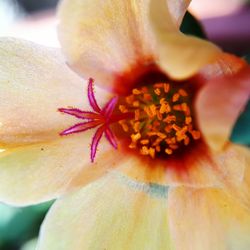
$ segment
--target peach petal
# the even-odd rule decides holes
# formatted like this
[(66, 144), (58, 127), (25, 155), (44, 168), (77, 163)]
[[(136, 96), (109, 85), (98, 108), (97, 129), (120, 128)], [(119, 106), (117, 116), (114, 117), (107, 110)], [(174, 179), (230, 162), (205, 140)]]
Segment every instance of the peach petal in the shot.
[(147, 60), (151, 61), (153, 54), (153, 48), (151, 40), (151, 32), (149, 28), (147, 17), (148, 9), (148, 0), (140, 0), (136, 1), (130, 0), (126, 1), (116, 0), (108, 0), (104, 1), (98, 0), (89, 0), (85, 1), (79, 0), (64, 0), (59, 7), (59, 24), (58, 28), (60, 41), (68, 62), (76, 71), (85, 77), (90, 76), (95, 78), (102, 86), (112, 87), (116, 78), (120, 76), (123, 72), (129, 72), (133, 66), (140, 62), (147, 64)]
[(198, 79), (199, 77), (201, 81), (207, 81), (220, 76), (231, 76), (237, 73), (245, 67), (247, 66), (247, 65), (246, 61), (239, 57), (226, 53), (221, 53), (215, 62), (212, 63), (203, 67), (197, 75)]
[[(38, 143), (34, 144), (7, 150), (0, 154), (0, 200), (13, 205), (28, 205), (37, 203), (56, 198), (72, 189), (77, 187), (76, 180), (80, 176), (84, 176), (85, 183), (90, 182), (106, 174), (108, 169), (113, 166), (109, 164), (105, 165), (100, 164), (99, 169), (90, 163), (90, 150), (88, 146), (92, 136), (91, 131), (86, 133), (71, 136), (45, 143)], [(110, 153), (111, 147), (107, 143), (102, 143), (101, 151)], [(97, 155), (97, 162), (99, 160)]]
[(148, 249), (152, 250), (167, 249), (171, 249), (171, 243), (169, 239), (168, 225), (167, 204), (166, 198), (162, 198), (150, 195), (144, 192), (136, 186), (132, 186), (120, 178), (116, 178), (111, 174), (85, 187), (68, 194), (55, 202), (48, 214), (41, 228), (40, 237), (37, 250), (50, 249), (58, 249), (62, 250), (71, 249), (89, 249), (93, 250), (106, 249), (112, 250), (123, 249)]
[(169, 18), (170, 14), (169, 10), (167, 6), (167, 2), (164, 0), (157, 1), (156, 5), (154, 0), (150, 0), (150, 21), (153, 31), (153, 35), (156, 42), (157, 54), (159, 58), (158, 63), (162, 70), (166, 72), (169, 76), (175, 79), (181, 80), (190, 77), (196, 73), (204, 66), (215, 61), (219, 54), (221, 53), (219, 48), (207, 41), (191, 36), (187, 36), (179, 32), (173, 21)]
[[(85, 109), (89, 109), (87, 98), (87, 86), (85, 80), (81, 79), (68, 68), (59, 50), (40, 46), (27, 41), (10, 38), (1, 38), (0, 43), (0, 55), (1, 59), (0, 66), (0, 98), (1, 102), (0, 109), (0, 147), (14, 147), (18, 145), (40, 142), (59, 138), (59, 133), (74, 122), (75, 118), (63, 115), (57, 111), (60, 108), (71, 106)], [(98, 101), (106, 101), (104, 92), (97, 89)]]
[(175, 244), (174, 246), (176, 250), (201, 250), (199, 249), (209, 250), (213, 249), (218, 250), (233, 249), (241, 250), (250, 248), (250, 242), (249, 238), (250, 228), (250, 213), (237, 203), (232, 200), (220, 189), (197, 189), (182, 187), (170, 189), (169, 196), (169, 205), (168, 209), (171, 238)]
[(227, 75), (213, 79), (202, 88), (198, 94), (196, 102), (197, 121), (200, 128), (206, 141), (213, 150), (220, 150), (229, 139), (231, 132), (236, 121), (240, 114), (243, 110), (249, 99), (250, 91), (250, 67), (246, 67), (236, 74), (232, 76)]

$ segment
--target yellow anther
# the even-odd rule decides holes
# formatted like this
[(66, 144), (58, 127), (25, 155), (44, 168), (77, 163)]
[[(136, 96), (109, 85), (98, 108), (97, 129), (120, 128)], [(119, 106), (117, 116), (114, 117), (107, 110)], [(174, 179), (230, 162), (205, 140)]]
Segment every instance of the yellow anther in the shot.
[(165, 98), (161, 98), (160, 100), (160, 104), (165, 104), (166, 102)]
[(141, 91), (137, 89), (133, 89), (132, 92), (134, 95), (140, 95), (142, 92)]
[(163, 117), (159, 110), (156, 111), (156, 112), (158, 120), (162, 120), (163, 118)]
[(172, 126), (175, 131), (180, 131), (181, 129), (181, 127), (177, 126), (179, 125), (173, 124)]
[(149, 151), (147, 147), (145, 146), (143, 146), (140, 151), (141, 154), (144, 155), (148, 155), (149, 153)]
[(153, 104), (149, 106), (151, 112), (154, 117), (156, 114), (156, 106)]
[(139, 133), (135, 133), (137, 134), (132, 134), (131, 136), (132, 142), (136, 142), (141, 138), (141, 134)]
[(184, 136), (187, 131), (188, 131), (188, 127), (186, 126), (184, 127), (179, 130), (177, 130), (176, 135), (177, 137)]
[(119, 105), (119, 110), (123, 113), (127, 113), (128, 111), (128, 110), (125, 105)]
[(173, 109), (176, 111), (182, 111), (182, 106), (179, 104), (175, 105), (174, 104)]
[(173, 152), (173, 150), (168, 148), (166, 148), (165, 151), (166, 154), (171, 155)]
[(200, 139), (201, 135), (199, 131), (193, 130), (191, 133), (194, 140), (196, 140)]
[(126, 120), (122, 120), (118, 122), (120, 123), (119, 124), (123, 127), (121, 128), (125, 131), (123, 132), (128, 132), (129, 130), (129, 128), (125, 121)]
[(145, 145), (149, 144), (149, 140), (148, 139), (144, 139), (139, 142), (143, 145)]
[(140, 122), (135, 122), (133, 126), (133, 128), (135, 132), (139, 132), (140, 128)]
[(139, 107), (140, 105), (139, 101), (137, 100), (133, 102), (133, 107)]
[(151, 147), (150, 146), (148, 153), (149, 151), (149, 155), (153, 158), (155, 158), (155, 149)]
[(171, 112), (171, 108), (169, 104), (167, 103), (162, 103), (159, 111), (161, 114), (167, 113)]
[(172, 84), (162, 82), (158, 82), (152, 86), (148, 85), (143, 87), (134, 88), (131, 95), (126, 97), (125, 98), (126, 103), (120, 102), (119, 109), (121, 113), (133, 113), (134, 117), (118, 121), (122, 128), (131, 138), (130, 148), (138, 150), (142, 155), (146, 155), (154, 158), (164, 152), (168, 155), (172, 154), (181, 147), (189, 145), (192, 140), (198, 140), (201, 136), (200, 132), (194, 129), (193, 120), (189, 104), (191, 103), (188, 98), (188, 93), (185, 89), (176, 87), (172, 89)]
[(157, 138), (153, 143), (152, 146), (156, 147), (158, 145), (162, 142), (162, 139), (161, 138)]
[(186, 116), (190, 116), (191, 112), (190, 113), (190, 109), (187, 104), (188, 103), (182, 103), (181, 106), (182, 111), (184, 112)]
[(172, 98), (173, 103), (174, 102), (177, 102), (179, 100), (180, 96), (180, 94), (179, 93), (175, 93)]
[(176, 120), (176, 116), (172, 115), (168, 115), (163, 121), (167, 123), (175, 122)]
[(186, 140), (184, 139), (188, 136), (186, 134), (182, 134), (177, 136), (177, 141), (180, 142), (183, 140)]
[(170, 88), (170, 84), (166, 83), (164, 83), (164, 92), (167, 93), (169, 92)]
[(161, 138), (161, 139), (165, 139), (166, 138), (166, 134), (159, 132), (158, 131), (157, 136)]
[(183, 97), (184, 97), (188, 96), (187, 92), (183, 89), (179, 89), (178, 93)]
[(156, 95), (159, 95), (157, 96), (161, 95), (161, 90), (158, 88), (157, 87), (154, 91)]
[(150, 136), (156, 136), (157, 134), (157, 132), (147, 132), (147, 135)]
[(191, 124), (192, 120), (193, 119), (189, 116), (185, 118), (185, 122), (187, 125)]

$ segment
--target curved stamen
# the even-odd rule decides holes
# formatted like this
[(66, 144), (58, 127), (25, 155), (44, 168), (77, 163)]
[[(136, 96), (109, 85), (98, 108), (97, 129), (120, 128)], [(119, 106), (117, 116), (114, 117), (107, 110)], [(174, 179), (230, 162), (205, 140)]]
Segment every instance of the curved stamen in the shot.
[(105, 135), (107, 139), (114, 148), (117, 149), (118, 147), (117, 141), (114, 134), (113, 133), (109, 127), (106, 127), (105, 134)]
[(104, 125), (100, 127), (99, 127), (96, 132), (92, 140), (91, 147), (91, 162), (94, 162), (94, 160), (96, 153), (98, 145), (103, 134), (105, 130), (106, 129)]
[(90, 106), (92, 107), (94, 111), (99, 112), (97, 113), (101, 112), (101, 109), (97, 103), (96, 99), (95, 98), (93, 87), (93, 82), (95, 81), (91, 78), (89, 79), (88, 90), (88, 98)]
[(60, 133), (60, 135), (64, 136), (67, 135), (75, 133), (83, 132), (89, 129), (90, 129), (94, 128), (102, 123), (101, 121), (91, 121), (87, 122), (81, 123), (76, 124), (73, 126), (67, 129)]
[(58, 111), (74, 116), (80, 119), (99, 119), (99, 115), (95, 113), (88, 111), (83, 111), (79, 109), (73, 108), (69, 109), (65, 108), (59, 108)]

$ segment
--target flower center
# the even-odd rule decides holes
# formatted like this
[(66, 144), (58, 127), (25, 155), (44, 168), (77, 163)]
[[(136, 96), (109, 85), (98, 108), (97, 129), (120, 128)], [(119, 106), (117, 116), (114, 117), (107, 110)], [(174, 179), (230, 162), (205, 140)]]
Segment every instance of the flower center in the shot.
[(161, 82), (149, 85), (133, 89), (131, 94), (120, 100), (119, 105), (120, 112), (124, 114), (129, 113), (131, 118), (124, 120), (120, 120), (119, 123), (123, 130), (131, 139), (131, 143), (129, 144), (129, 148), (137, 150), (143, 155), (147, 155), (154, 158), (163, 154), (166, 155), (171, 155), (182, 148), (189, 145), (191, 141), (200, 139), (201, 135), (199, 131), (195, 129), (194, 120), (192, 114), (191, 103), (191, 99), (188, 91), (183, 88), (175, 86), (179, 84), (172, 84), (164, 82)]

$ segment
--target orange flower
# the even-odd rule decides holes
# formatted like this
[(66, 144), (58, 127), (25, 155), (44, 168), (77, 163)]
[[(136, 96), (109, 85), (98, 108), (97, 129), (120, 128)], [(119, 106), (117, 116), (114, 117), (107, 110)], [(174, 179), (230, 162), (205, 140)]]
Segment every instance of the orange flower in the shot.
[[(63, 0), (59, 8), (59, 36), (68, 65), (58, 51), (23, 41), (8, 38), (0, 40), (0, 99), (0, 147), (6, 150), (0, 153), (0, 200), (16, 205), (32, 204), (59, 197), (48, 214), (41, 230), (38, 249), (181, 249), (201, 250), (206, 249), (250, 249), (248, 235), (250, 231), (249, 196), (249, 149), (230, 143), (229, 138), (233, 125), (249, 98), (250, 84), (250, 69), (242, 59), (224, 53), (211, 43), (181, 34), (178, 29), (189, 1), (141, 0), (134, 1), (110, 0)], [(70, 68), (86, 79), (93, 77), (96, 83), (94, 94), (91, 78), (88, 87)], [(90, 157), (88, 147), (92, 134), (92, 127), (98, 129), (93, 138)], [(101, 140), (102, 133), (109, 140)], [(99, 87), (106, 87), (107, 92)]]

